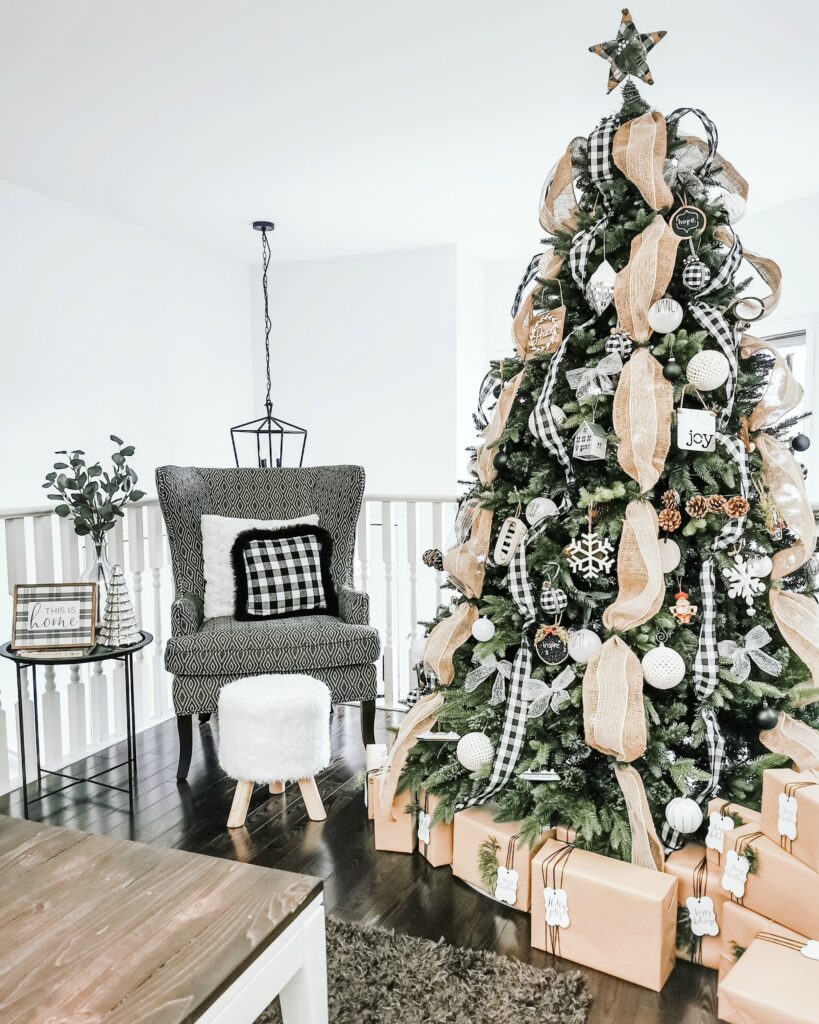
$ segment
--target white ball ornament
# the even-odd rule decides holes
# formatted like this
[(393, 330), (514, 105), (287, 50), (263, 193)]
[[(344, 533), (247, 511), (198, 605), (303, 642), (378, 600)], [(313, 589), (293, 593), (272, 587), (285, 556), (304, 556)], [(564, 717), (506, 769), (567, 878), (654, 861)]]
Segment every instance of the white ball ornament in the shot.
[(412, 642), (410, 653), (411, 661), (413, 666), (421, 664), (424, 659), (428, 638), (425, 636), (418, 637)]
[(703, 822), (703, 813), (699, 804), (694, 800), (688, 797), (676, 797), (667, 804), (665, 811), (665, 819), (671, 827), (682, 834), (688, 834), (696, 832)]
[(684, 678), (686, 669), (684, 659), (674, 650), (663, 645), (646, 652), (642, 660), (643, 675), (647, 684), (661, 690), (672, 688), (680, 683)]
[(555, 502), (549, 498), (544, 496), (538, 496), (529, 501), (526, 506), (525, 513), (526, 519), (532, 527), (545, 518), (550, 517), (554, 517), (558, 515), (558, 508)]
[(466, 734), (459, 739), (456, 749), (456, 757), (460, 764), (470, 772), (474, 772), (493, 762), (494, 757), (494, 747), (491, 740), (484, 732), (472, 732)]
[(681, 323), (683, 318), (683, 307), (675, 300), (667, 296), (653, 303), (648, 309), (647, 318), (650, 328), (660, 334), (665, 334), (675, 331)]
[(727, 358), (723, 353), (713, 350), (702, 350), (694, 355), (688, 364), (686, 371), (687, 380), (693, 387), (700, 391), (711, 391), (725, 384), (730, 374), (730, 364)]
[(672, 573), (679, 566), (681, 559), (681, 552), (677, 543), (673, 540), (669, 538), (663, 538), (659, 540), (660, 562), (661, 568), (664, 574)]
[(748, 570), (753, 577), (760, 578), (768, 577), (771, 573), (773, 568), (773, 561), (768, 555), (762, 554), (760, 555), (755, 555), (748, 559), (747, 564)]
[(495, 633), (496, 629), (493, 622), (488, 618), (484, 616), (477, 619), (472, 626), (472, 635), (477, 642), (485, 642), (491, 640)]
[(599, 653), (602, 647), (602, 642), (599, 636), (592, 630), (585, 628), (570, 633), (568, 645), (568, 654), (576, 663), (585, 664), (594, 659)]

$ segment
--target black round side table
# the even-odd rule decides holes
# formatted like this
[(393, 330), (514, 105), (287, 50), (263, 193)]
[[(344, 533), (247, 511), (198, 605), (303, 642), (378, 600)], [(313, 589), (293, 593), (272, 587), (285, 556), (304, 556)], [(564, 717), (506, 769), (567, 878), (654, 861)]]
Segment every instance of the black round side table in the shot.
[[(78, 657), (48, 658), (23, 650), (13, 650), (8, 642), (0, 646), (0, 656), (12, 661), (16, 667), (20, 745), (20, 766), (25, 819), (29, 814), (29, 804), (82, 783), (90, 783), (121, 792), (128, 792), (129, 806), (133, 806), (135, 772), (137, 766), (133, 671), (133, 655), (153, 642), (153, 635), (141, 629), (141, 638), (138, 643), (122, 648), (105, 648), (98, 645), (87, 654)], [(127, 760), (84, 778), (43, 768), (40, 757), (39, 720), (37, 689), (37, 666), (81, 665), (106, 660), (123, 661), (125, 671)], [(23, 670), (31, 667), (37, 774), (38, 796), (29, 799), (27, 791), (28, 782), (26, 772), (25, 726), (23, 710)], [(100, 776), (128, 765), (128, 789), (100, 781)], [(42, 793), (43, 775), (51, 775), (70, 780), (64, 785)]]

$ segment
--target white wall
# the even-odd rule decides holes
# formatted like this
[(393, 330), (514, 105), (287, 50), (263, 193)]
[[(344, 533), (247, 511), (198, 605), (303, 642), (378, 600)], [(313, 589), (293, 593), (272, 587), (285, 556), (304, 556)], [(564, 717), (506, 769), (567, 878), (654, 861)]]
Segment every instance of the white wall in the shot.
[[(270, 269), (271, 349), (274, 413), (309, 429), (305, 465), (350, 462), (365, 466), (369, 493), (453, 493), (458, 476), (463, 474), (456, 444), (457, 328), (457, 253), (454, 245), (333, 260), (272, 264)], [(264, 389), (260, 269), (251, 274), (253, 286), (256, 415), (263, 413)]]
[(113, 449), (108, 437), (113, 432), (137, 447), (133, 462), (146, 491), (154, 493), (153, 469), (163, 462), (227, 465), (232, 459), (228, 427), (252, 413), (251, 393), (250, 295), (247, 268), (210, 257), (138, 228), (0, 181), (0, 343), (3, 349), (0, 382), (0, 508), (44, 503), (41, 479), (51, 465), (55, 448), (82, 448), (93, 458), (107, 457)]

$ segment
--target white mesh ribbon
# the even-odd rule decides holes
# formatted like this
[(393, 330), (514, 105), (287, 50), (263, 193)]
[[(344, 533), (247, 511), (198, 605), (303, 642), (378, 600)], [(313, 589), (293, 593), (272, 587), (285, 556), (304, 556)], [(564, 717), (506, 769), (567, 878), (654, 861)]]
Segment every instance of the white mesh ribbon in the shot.
[(566, 378), (569, 385), (577, 394), (578, 403), (583, 403), (594, 397), (604, 395), (610, 395), (614, 393), (614, 386), (611, 378), (621, 372), (623, 368), (622, 359), (618, 353), (613, 353), (606, 356), (594, 367), (584, 367), (566, 371)]
[(759, 625), (752, 628), (746, 635), (741, 644), (729, 639), (718, 642), (719, 657), (732, 662), (731, 671), (739, 682), (745, 682), (750, 677), (752, 661), (762, 671), (774, 677), (781, 676), (782, 664), (763, 650), (771, 641), (771, 636), (763, 626)]

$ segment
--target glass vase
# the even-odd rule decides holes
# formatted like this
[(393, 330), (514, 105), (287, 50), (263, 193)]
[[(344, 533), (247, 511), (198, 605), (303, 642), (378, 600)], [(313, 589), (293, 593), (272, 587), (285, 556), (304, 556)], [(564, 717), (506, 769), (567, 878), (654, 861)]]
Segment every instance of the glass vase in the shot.
[(81, 574), (80, 581), (84, 583), (96, 583), (98, 587), (97, 598), (97, 619), (101, 619), (104, 596), (104, 590), (110, 581), (112, 568), (108, 557), (107, 538), (103, 537), (102, 540), (93, 540), (93, 551), (85, 568)]

